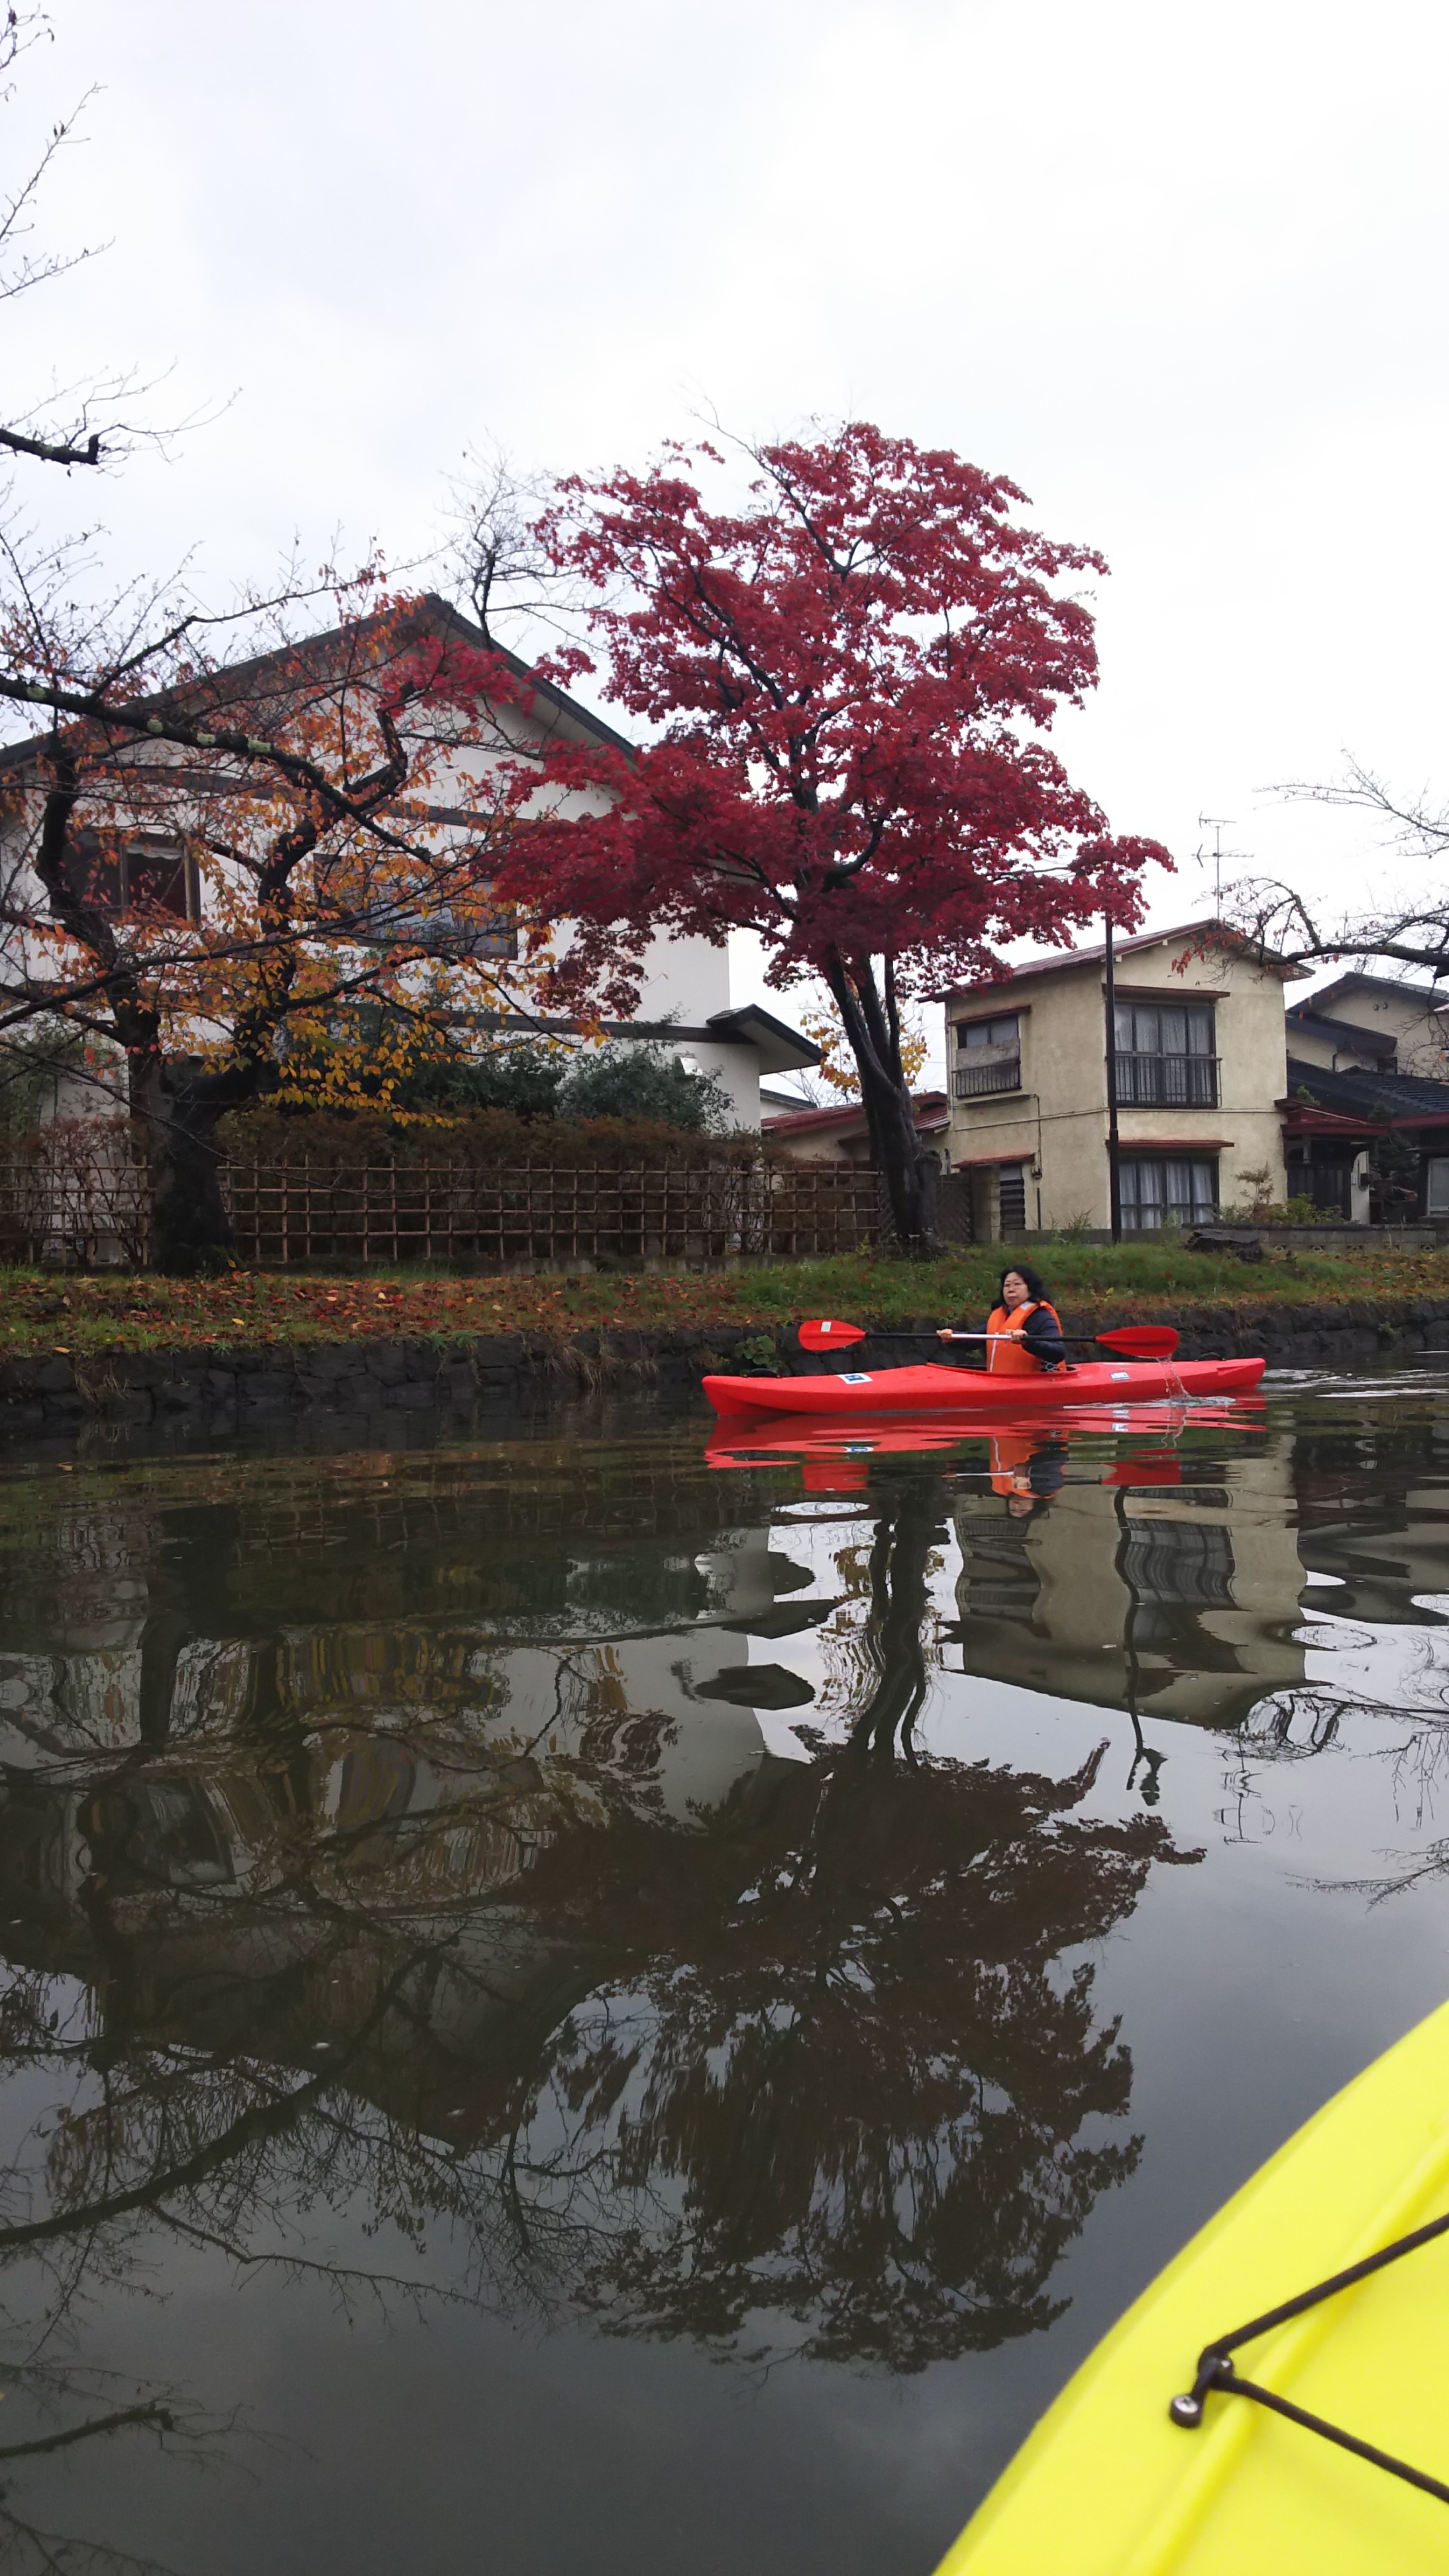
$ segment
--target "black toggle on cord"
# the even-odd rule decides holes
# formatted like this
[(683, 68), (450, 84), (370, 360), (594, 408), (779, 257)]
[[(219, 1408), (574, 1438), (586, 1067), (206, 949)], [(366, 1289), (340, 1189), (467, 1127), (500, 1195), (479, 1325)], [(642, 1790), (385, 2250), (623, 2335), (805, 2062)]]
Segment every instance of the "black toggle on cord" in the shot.
[(1449, 2231), (1448, 2213), (1206, 2346), (1200, 2355), (1192, 2391), (1172, 2397), (1168, 2411), (1171, 2421), (1181, 2429), (1198, 2429), (1204, 2420), (1206, 2396), (1212, 2391), (1245, 2397), (1449, 2505), (1449, 2486), (1239, 2374), (1233, 2358), (1234, 2348), (1286, 2323)]

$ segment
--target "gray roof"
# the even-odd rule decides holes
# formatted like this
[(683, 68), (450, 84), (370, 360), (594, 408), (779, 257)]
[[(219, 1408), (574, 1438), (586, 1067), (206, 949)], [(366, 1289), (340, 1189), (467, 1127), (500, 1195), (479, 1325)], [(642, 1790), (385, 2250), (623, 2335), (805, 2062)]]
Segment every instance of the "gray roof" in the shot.
[[(419, 629), (492, 651), (515, 677), (526, 681), (537, 697), (599, 743), (629, 754), (636, 748), (629, 740), (553, 683), (536, 674), (521, 658), (488, 640), (480, 628), (437, 594), (427, 594), (419, 604), (416, 621)], [(249, 686), (272, 665), (281, 665), (294, 656), (319, 656), (344, 630), (335, 626), (207, 675), (189, 687), (129, 702), (130, 714), (173, 704), (184, 712), (220, 717), (228, 702), (243, 699)], [(0, 769), (24, 767), (43, 752), (53, 738), (50, 728), (0, 749)], [(138, 738), (126, 728), (126, 740)]]
[[(1290, 963), (1234, 926), (1212, 916), (1159, 930), (1117, 936), (1114, 940), (1114, 958), (1119, 961), (1144, 951), (1179, 941), (1243, 958), (1286, 981), (1307, 979), (1309, 969)], [(1077, 970), (1103, 964), (1106, 954), (1105, 942), (1090, 947), (1061, 949), (1032, 956), (1007, 969), (1001, 977), (979, 985), (949, 988), (933, 996), (939, 1000), (978, 1002), (994, 994), (1008, 992), (1027, 978)], [(1184, 986), (1185, 997), (1191, 998), (1190, 989)]]
[(1289, 1104), (1293, 1104), (1300, 1090), (1311, 1094), (1311, 1104), (1342, 1115), (1363, 1117), (1375, 1124), (1412, 1122), (1415, 1116), (1449, 1116), (1449, 1081), (1440, 1082), (1403, 1075), (1355, 1070), (1335, 1071), (1289, 1055), (1287, 1063)]
[(1347, 996), (1356, 991), (1382, 994), (1402, 1000), (1422, 1000), (1427, 1010), (1449, 1005), (1449, 989), (1433, 983), (1419, 983), (1410, 979), (1376, 975), (1367, 972), (1355, 971), (1340, 976), (1308, 998), (1307, 1007), (1333, 1017), (1331, 1006), (1340, 996)]

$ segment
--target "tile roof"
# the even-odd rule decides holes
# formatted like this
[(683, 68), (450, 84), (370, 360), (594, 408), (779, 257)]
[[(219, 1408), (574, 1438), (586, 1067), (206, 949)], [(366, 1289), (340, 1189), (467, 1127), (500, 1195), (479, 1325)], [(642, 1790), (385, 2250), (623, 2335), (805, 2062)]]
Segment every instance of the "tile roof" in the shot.
[[(378, 612), (357, 619), (349, 628), (332, 627), (253, 656), (132, 702), (128, 711), (173, 706), (183, 714), (206, 715), (221, 723), (231, 705), (244, 705), (249, 692), (273, 670), (325, 674), (329, 649), (344, 636), (364, 636), (370, 627), (387, 631), (392, 613)], [(514, 677), (527, 682), (535, 697), (600, 742), (630, 754), (634, 748), (627, 738), (562, 689), (532, 671), (529, 665), (505, 647), (489, 643), (482, 630), (438, 594), (428, 593), (419, 600), (407, 629), (455, 640), (493, 652)], [(0, 747), (0, 770), (22, 769), (53, 741), (50, 729)], [(144, 743), (146, 737), (125, 735), (125, 743)]]
[[(1238, 955), (1246, 955), (1284, 980), (1307, 980), (1308, 970), (1281, 960), (1232, 926), (1208, 916), (1201, 920), (1114, 940), (1114, 956), (1119, 960), (1178, 941), (1213, 945)], [(978, 986), (953, 988), (936, 998), (977, 1000), (993, 993), (1007, 991), (1026, 978), (1077, 969), (1105, 962), (1106, 950), (1104, 943), (1088, 948), (1063, 949), (1022, 960), (997, 981)]]
[(1431, 984), (1421, 984), (1407, 978), (1390, 977), (1355, 971), (1342, 975), (1309, 997), (1309, 1006), (1322, 1012), (1339, 996), (1358, 991), (1374, 992), (1409, 1000), (1422, 999), (1428, 1011), (1449, 1007), (1449, 989)]
[[(860, 1101), (843, 1101), (838, 1105), (809, 1108), (767, 1115), (761, 1119), (762, 1132), (773, 1135), (822, 1132), (836, 1126), (843, 1130), (863, 1126), (866, 1114)], [(917, 1127), (944, 1124), (949, 1114), (949, 1103), (945, 1092), (930, 1092), (911, 1096)]]
[[(1425, 1117), (1449, 1115), (1449, 1083), (1402, 1075), (1356, 1070), (1336, 1071), (1288, 1056), (1288, 1106), (1316, 1106), (1339, 1113), (1364, 1117), (1374, 1122), (1412, 1123), (1416, 1115)], [(1312, 1096), (1303, 1103), (1296, 1097), (1303, 1090)]]

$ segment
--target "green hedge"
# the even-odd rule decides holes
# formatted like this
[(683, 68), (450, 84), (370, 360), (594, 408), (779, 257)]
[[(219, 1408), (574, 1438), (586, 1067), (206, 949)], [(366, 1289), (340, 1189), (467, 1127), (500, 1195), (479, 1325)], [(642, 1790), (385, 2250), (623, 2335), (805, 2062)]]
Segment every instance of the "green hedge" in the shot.
[(449, 1120), (399, 1122), (363, 1113), (350, 1115), (258, 1109), (232, 1115), (222, 1122), (219, 1138), (225, 1158), (238, 1162), (334, 1169), (374, 1166), (541, 1164), (578, 1168), (667, 1167), (749, 1163), (760, 1158), (760, 1140), (747, 1134), (721, 1138), (650, 1122), (605, 1118), (573, 1121), (555, 1118), (528, 1119), (507, 1110), (477, 1110)]

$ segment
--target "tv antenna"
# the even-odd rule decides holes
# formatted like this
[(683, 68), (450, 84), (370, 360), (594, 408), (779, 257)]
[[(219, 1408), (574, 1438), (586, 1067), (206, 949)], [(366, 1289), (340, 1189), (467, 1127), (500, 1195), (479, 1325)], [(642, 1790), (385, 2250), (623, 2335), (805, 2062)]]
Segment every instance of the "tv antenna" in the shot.
[(1222, 891), (1222, 863), (1225, 856), (1231, 861), (1245, 858), (1248, 853), (1232, 849), (1224, 851), (1221, 839), (1222, 829), (1233, 827), (1234, 818), (1216, 817), (1200, 812), (1198, 820), (1200, 830), (1213, 830), (1215, 843), (1210, 853), (1200, 844), (1194, 858), (1198, 865), (1206, 867), (1210, 860), (1214, 870), (1214, 910), (1215, 918), (1221, 915)]

